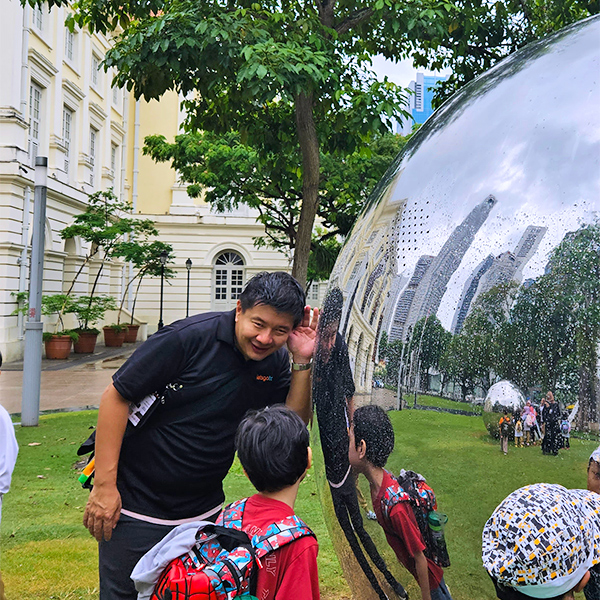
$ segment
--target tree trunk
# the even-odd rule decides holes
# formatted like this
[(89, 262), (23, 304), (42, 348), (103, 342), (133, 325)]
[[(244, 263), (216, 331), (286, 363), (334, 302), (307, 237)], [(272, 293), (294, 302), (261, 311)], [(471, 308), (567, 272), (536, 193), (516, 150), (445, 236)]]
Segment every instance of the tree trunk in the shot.
[(317, 211), (320, 170), (319, 146), (313, 114), (313, 94), (300, 93), (296, 98), (295, 103), (296, 122), (303, 167), (303, 197), (295, 248), (292, 274), (302, 286), (306, 286), (307, 273), (313, 227)]

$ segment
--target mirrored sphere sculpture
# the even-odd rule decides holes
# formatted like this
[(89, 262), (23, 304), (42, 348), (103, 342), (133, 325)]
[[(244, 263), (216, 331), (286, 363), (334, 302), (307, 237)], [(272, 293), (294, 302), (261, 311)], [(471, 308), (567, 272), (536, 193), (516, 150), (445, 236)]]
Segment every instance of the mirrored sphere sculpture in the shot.
[[(433, 390), (455, 398), (484, 397), (491, 384), (505, 378), (524, 392), (537, 385), (540, 395), (553, 385), (558, 399), (587, 397), (587, 420), (597, 420), (597, 382), (592, 375), (586, 383), (577, 379), (577, 368), (563, 361), (553, 366), (554, 343), (572, 344), (578, 327), (569, 294), (574, 295), (569, 274), (590, 273), (589, 287), (578, 281), (592, 302), (597, 301), (600, 255), (598, 213), (600, 206), (600, 18), (592, 18), (570, 27), (507, 58), (450, 99), (419, 129), (375, 190), (342, 249), (330, 279), (330, 290), (339, 289), (343, 298), (338, 330), (347, 347), (355, 387), (354, 404), (376, 403), (388, 408), (402, 408), (419, 391)], [(357, 566), (342, 560), (356, 597), (372, 598)], [(488, 332), (505, 336), (498, 354), (490, 354)], [(597, 331), (591, 328), (594, 368), (584, 365), (589, 373), (597, 371)], [(340, 530), (331, 529), (339, 552), (345, 552)], [(318, 406), (320, 389), (316, 384), (313, 398)]]
[(494, 437), (499, 437), (499, 429), (498, 424), (500, 416), (504, 410), (513, 417), (524, 408), (526, 400), (523, 394), (518, 387), (509, 381), (503, 380), (491, 386), (488, 391), (484, 401), (484, 422), (489, 433)]

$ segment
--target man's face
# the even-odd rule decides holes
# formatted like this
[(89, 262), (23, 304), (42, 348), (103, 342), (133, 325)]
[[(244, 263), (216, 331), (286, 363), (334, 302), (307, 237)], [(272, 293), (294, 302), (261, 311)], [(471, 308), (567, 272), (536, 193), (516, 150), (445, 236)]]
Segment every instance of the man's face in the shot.
[(596, 493), (600, 494), (600, 463), (592, 460), (589, 466), (588, 471), (588, 476), (587, 489)]
[(278, 312), (269, 305), (257, 305), (244, 311), (242, 309), (240, 301), (237, 302), (235, 321), (235, 334), (237, 346), (246, 360), (253, 360), (258, 361), (262, 360), (276, 351), (284, 345), (293, 329), (293, 316)]

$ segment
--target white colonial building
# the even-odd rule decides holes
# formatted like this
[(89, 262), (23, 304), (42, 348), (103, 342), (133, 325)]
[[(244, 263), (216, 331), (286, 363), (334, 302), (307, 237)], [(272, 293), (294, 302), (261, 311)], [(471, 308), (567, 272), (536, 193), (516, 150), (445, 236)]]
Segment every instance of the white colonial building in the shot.
[[(35, 156), (48, 156), (48, 198), (45, 240), (44, 293), (56, 293), (68, 289), (89, 248), (79, 239), (62, 240), (58, 233), (86, 208), (88, 193), (112, 187), (117, 196), (130, 201), (136, 213), (155, 220), (161, 240), (174, 246), (176, 275), (165, 287), (164, 322), (185, 317), (187, 281), (186, 259), (193, 261), (190, 273), (190, 313), (233, 307), (239, 289), (251, 275), (262, 270), (289, 270), (289, 257), (267, 248), (255, 249), (254, 240), (265, 232), (247, 206), (227, 214), (214, 214), (205, 202), (187, 197), (186, 188), (167, 164), (156, 164), (141, 152), (145, 135), (162, 134), (171, 140), (178, 133), (182, 119), (176, 94), (167, 95), (159, 102), (136, 102), (129, 93), (111, 86), (112, 75), (99, 66), (111, 42), (105, 36), (80, 30), (71, 33), (64, 25), (67, 8), (33, 9), (14, 0), (0, 0), (3, 18), (0, 24), (0, 185), (0, 348), (6, 361), (21, 358), (23, 350), (23, 317), (12, 314), (17, 307), (13, 294), (28, 290), (28, 268), (33, 210), (34, 165)], [(136, 319), (147, 323), (150, 333), (157, 327), (160, 281), (145, 279), (136, 306)], [(115, 261), (104, 268), (98, 291), (122, 298), (129, 266)], [(99, 264), (91, 262), (77, 280), (75, 292), (86, 295)], [(326, 285), (316, 284), (309, 293), (309, 302), (319, 305)], [(115, 315), (108, 315), (107, 322), (115, 321)]]

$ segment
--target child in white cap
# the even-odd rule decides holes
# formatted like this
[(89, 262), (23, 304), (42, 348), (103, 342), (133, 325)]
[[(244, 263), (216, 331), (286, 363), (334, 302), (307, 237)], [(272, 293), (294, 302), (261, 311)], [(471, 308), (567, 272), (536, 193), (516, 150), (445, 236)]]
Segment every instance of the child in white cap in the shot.
[(569, 490), (559, 485), (540, 483), (518, 489), (507, 497), (496, 509), (484, 527), (482, 539), (482, 557), (484, 566), (494, 583), (497, 597), (502, 600), (528, 600), (532, 598), (559, 600), (574, 599), (573, 593), (583, 590), (587, 600), (600, 600), (600, 495), (584, 490)]

